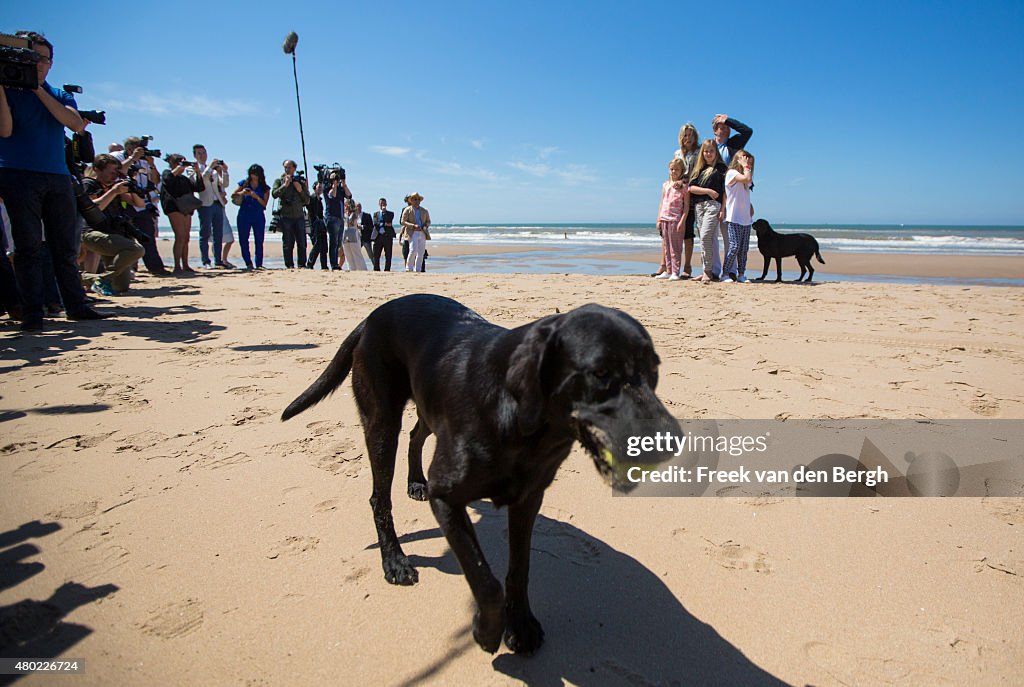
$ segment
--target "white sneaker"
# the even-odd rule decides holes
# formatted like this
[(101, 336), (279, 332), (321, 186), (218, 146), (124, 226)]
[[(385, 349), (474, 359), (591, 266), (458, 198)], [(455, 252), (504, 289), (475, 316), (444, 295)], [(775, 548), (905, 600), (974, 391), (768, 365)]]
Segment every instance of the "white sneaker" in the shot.
[(672, 274), (669, 278), (670, 281), (676, 281), (680, 280), (680, 278), (678, 274)]
[(732, 277), (726, 276), (727, 277), (723, 277), (720, 281), (723, 283), (732, 283), (735, 281)]
[(743, 276), (742, 274), (737, 277), (736, 281), (739, 283), (747, 283), (748, 281), (744, 274)]
[(670, 277), (669, 273), (668, 272), (664, 272), (653, 278), (660, 280), (669, 279)]

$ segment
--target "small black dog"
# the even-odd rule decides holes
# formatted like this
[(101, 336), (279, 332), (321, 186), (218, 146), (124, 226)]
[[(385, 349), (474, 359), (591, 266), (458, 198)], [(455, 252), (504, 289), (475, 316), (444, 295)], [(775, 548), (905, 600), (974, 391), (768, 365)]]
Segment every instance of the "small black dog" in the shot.
[(825, 263), (820, 254), (818, 243), (814, 237), (809, 234), (802, 233), (796, 234), (781, 234), (775, 231), (765, 219), (758, 219), (753, 224), (753, 228), (756, 233), (758, 241), (758, 248), (764, 259), (764, 269), (759, 281), (763, 281), (767, 275), (771, 259), (775, 258), (777, 270), (777, 277), (776, 282), (782, 282), (781, 258), (795, 256), (801, 269), (801, 273), (798, 282), (803, 280), (805, 273), (809, 273), (806, 282), (812, 282), (814, 270), (811, 264), (811, 257), (815, 256), (821, 265)]
[[(544, 495), (576, 439), (589, 451), (599, 472), (615, 484), (625, 483), (632, 464), (626, 461), (628, 439), (655, 431), (678, 432), (679, 426), (654, 394), (659, 362), (649, 335), (641, 324), (621, 311), (591, 304), (510, 330), (493, 324), (454, 300), (434, 295), (417, 294), (395, 299), (377, 308), (349, 334), (322, 375), (282, 413), (284, 421), (331, 395), (352, 370), (353, 391), (362, 422), (373, 478), (371, 502), (386, 581), (411, 586), (419, 575), (402, 550), (392, 521), (391, 492), (403, 409), (410, 398), (416, 403), (418, 421), (410, 436), (408, 496), (429, 502), (475, 596), (474, 637), (483, 650), (494, 652), (502, 640), (516, 653), (529, 653), (540, 647), (544, 632), (530, 609), (527, 591), (532, 529)], [(466, 510), (471, 501), (489, 497), (496, 506), (509, 506), (509, 564), (504, 591), (487, 564)], [(427, 479), (422, 470), (422, 444), (431, 433), (436, 435), (436, 448)], [(649, 455), (637, 462), (648, 465), (668, 458)]]

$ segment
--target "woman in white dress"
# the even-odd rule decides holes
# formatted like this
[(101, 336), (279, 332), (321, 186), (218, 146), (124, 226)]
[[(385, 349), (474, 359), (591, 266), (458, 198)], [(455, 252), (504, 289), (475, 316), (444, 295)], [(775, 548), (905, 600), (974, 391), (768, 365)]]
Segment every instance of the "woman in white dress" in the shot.
[(349, 267), (349, 271), (367, 271), (367, 266), (361, 250), (360, 236), (361, 228), (361, 216), (356, 211), (352, 199), (346, 199), (345, 204), (345, 213), (342, 246), (345, 257), (345, 262)]

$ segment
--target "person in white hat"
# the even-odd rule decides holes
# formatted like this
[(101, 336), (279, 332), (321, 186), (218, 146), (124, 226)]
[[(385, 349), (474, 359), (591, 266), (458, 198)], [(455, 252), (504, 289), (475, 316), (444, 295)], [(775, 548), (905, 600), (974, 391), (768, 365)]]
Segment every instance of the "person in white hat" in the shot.
[(408, 240), (410, 248), (406, 264), (406, 272), (418, 272), (422, 271), (424, 255), (426, 248), (426, 241), (431, 239), (429, 231), (430, 221), (429, 213), (426, 208), (420, 206), (424, 196), (415, 191), (408, 198), (410, 205), (404, 208), (401, 216), (402, 234), (402, 240)]

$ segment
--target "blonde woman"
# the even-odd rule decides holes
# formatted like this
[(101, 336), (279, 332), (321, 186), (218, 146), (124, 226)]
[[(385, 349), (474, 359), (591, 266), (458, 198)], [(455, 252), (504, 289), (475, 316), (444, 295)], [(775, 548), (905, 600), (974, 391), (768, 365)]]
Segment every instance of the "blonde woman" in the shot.
[[(689, 180), (689, 194), (695, 209), (695, 231), (700, 234), (702, 243), (702, 252), (703, 274), (700, 281), (706, 283), (719, 280), (721, 273), (721, 261), (718, 249), (717, 236), (721, 230), (724, 217), (725, 177), (727, 169), (721, 158), (714, 140), (709, 138), (701, 145), (699, 157)], [(728, 249), (728, 237), (724, 237), (726, 250)]]
[(361, 214), (357, 212), (352, 199), (346, 199), (345, 204), (345, 219), (342, 240), (342, 248), (345, 259), (342, 264), (348, 263), (350, 271), (367, 271), (367, 266), (362, 254), (360, 238), (361, 226)]
[[(675, 158), (683, 161), (684, 167), (683, 178), (688, 181), (696, 165), (699, 152), (699, 134), (693, 122), (688, 122), (679, 129), (679, 148), (675, 153)], [(692, 277), (692, 260), (695, 232), (695, 210), (691, 202), (686, 218), (683, 238), (684, 252), (683, 266), (679, 276), (685, 279)]]

